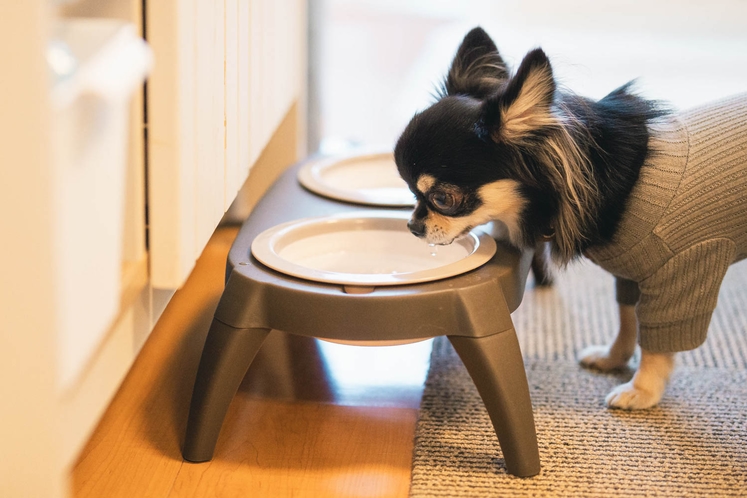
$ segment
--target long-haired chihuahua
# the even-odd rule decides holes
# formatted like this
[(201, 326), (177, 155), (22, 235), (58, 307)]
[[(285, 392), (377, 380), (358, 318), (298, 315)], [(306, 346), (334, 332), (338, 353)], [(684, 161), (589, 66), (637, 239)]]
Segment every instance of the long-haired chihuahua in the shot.
[(395, 145), (397, 169), (418, 199), (408, 226), (413, 234), (435, 244), (447, 244), (479, 225), (495, 220), (505, 225), (508, 241), (519, 248), (534, 248), (548, 240), (554, 261), (561, 266), (584, 254), (617, 277), (620, 308), (620, 332), (612, 345), (591, 347), (581, 353), (581, 364), (592, 368), (608, 370), (625, 367), (640, 343), (641, 361), (631, 381), (615, 388), (605, 399), (609, 407), (643, 409), (659, 403), (674, 365), (674, 353), (699, 346), (703, 342), (726, 267), (747, 255), (747, 96), (743, 95), (679, 114), (635, 94), (628, 83), (597, 101), (559, 90), (549, 59), (541, 49), (530, 50), (514, 73), (510, 72), (492, 40), (480, 27), (465, 35), (434, 104), (414, 116)]

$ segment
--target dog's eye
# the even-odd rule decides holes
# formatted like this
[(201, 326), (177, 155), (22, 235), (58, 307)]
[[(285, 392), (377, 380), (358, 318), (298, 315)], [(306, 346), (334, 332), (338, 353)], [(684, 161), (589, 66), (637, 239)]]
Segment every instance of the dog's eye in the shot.
[(447, 212), (453, 210), (456, 206), (457, 202), (455, 196), (449, 193), (445, 192), (434, 192), (429, 195), (429, 201), (438, 209), (442, 211)]

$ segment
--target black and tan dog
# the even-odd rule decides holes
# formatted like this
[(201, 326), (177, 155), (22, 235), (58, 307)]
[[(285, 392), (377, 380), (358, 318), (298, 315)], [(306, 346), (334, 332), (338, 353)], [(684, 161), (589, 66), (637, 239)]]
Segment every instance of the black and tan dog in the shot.
[(534, 247), (549, 239), (553, 259), (562, 266), (583, 254), (616, 276), (621, 284), (620, 335), (610, 347), (593, 347), (581, 353), (581, 364), (606, 371), (626, 365), (634, 352), (637, 338), (642, 350), (640, 366), (631, 381), (616, 388), (607, 398), (608, 406), (631, 409), (651, 407), (660, 401), (674, 364), (674, 353), (699, 346), (704, 340), (723, 274), (731, 263), (747, 256), (747, 96), (739, 96), (681, 114), (670, 113), (657, 103), (637, 96), (628, 83), (597, 102), (558, 89), (549, 59), (540, 48), (529, 52), (511, 75), (492, 40), (481, 28), (475, 28), (463, 39), (435, 104), (414, 116), (399, 139), (394, 153), (399, 172), (419, 200), (408, 226), (415, 235), (435, 244), (447, 244), (475, 227), (493, 220), (505, 224), (508, 240), (517, 247)]

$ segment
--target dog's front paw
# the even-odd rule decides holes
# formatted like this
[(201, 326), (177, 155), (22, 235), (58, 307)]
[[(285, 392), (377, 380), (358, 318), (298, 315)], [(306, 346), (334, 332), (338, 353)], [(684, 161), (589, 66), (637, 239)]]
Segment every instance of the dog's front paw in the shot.
[(645, 390), (635, 386), (632, 380), (616, 387), (608, 394), (605, 400), (608, 407), (613, 408), (631, 410), (639, 410), (649, 408), (655, 406), (661, 399), (663, 391), (649, 390)]
[(590, 346), (581, 351), (579, 361), (583, 367), (602, 371), (607, 371), (620, 370), (626, 368), (628, 364), (628, 358), (624, 358), (617, 355), (611, 354), (611, 346), (596, 346)]

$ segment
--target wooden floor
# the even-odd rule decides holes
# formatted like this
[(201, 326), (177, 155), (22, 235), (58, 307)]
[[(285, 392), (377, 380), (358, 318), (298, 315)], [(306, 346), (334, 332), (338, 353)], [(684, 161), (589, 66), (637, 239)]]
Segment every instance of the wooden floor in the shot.
[(204, 338), (222, 290), (225, 258), (238, 229), (219, 228), (204, 252), (187, 284), (175, 294), (72, 472), (73, 497), (93, 497), (285, 497), (407, 497), (414, 427), (430, 350), (430, 342), (387, 348), (366, 348), (326, 343), (273, 331), (249, 371), (230, 408), (212, 462), (194, 464), (183, 461), (180, 454), (193, 382)]

